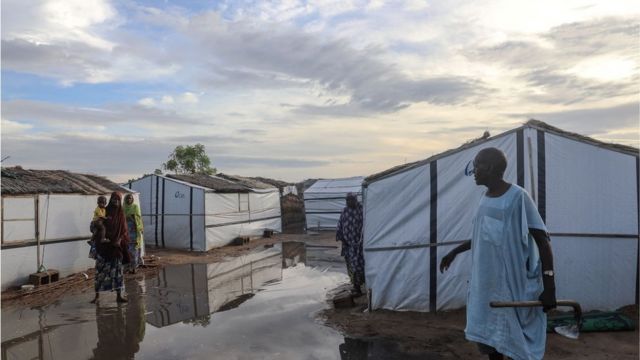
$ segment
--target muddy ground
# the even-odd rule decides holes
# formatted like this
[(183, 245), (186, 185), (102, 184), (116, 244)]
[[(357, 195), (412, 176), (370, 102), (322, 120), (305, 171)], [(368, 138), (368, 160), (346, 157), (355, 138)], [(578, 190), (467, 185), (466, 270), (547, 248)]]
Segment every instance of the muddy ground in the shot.
[[(318, 314), (319, 320), (353, 338), (380, 339), (398, 344), (404, 351), (411, 353), (427, 353), (434, 354), (441, 359), (473, 359), (482, 358), (474, 345), (464, 340), (465, 310), (434, 313), (399, 312), (377, 310), (370, 313), (367, 311), (366, 296), (355, 298), (355, 307), (335, 310), (332, 306)], [(245, 254), (252, 250), (270, 246), (275, 243), (287, 241), (304, 241), (309, 247), (336, 248), (331, 254), (339, 261), (339, 250), (333, 232), (321, 232), (313, 234), (280, 234), (270, 238), (253, 239), (249, 244), (241, 246), (229, 246), (202, 253), (197, 253), (151, 248), (147, 250), (146, 267), (141, 269), (138, 274), (127, 274), (127, 278), (141, 278), (146, 274), (154, 273), (164, 266), (174, 264), (201, 263), (210, 263)], [(638, 359), (638, 346), (639, 334), (637, 329), (631, 332), (582, 333), (579, 340), (570, 340), (553, 333), (548, 336), (545, 359)], [(13, 306), (35, 307), (50, 304), (66, 294), (92, 291), (93, 281), (93, 270), (89, 270), (86, 274), (74, 274), (55, 283), (41, 287), (34, 291), (27, 293), (17, 290), (10, 290), (2, 293), (2, 307)], [(635, 319), (637, 325), (638, 313), (636, 306), (624, 308), (625, 313)], [(332, 303), (328, 297), (328, 304)]]

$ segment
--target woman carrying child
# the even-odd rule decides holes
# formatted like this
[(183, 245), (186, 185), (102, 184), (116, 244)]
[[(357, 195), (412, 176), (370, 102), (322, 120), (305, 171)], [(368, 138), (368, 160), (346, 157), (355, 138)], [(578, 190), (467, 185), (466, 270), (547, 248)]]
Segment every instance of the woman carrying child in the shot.
[(101, 242), (99, 241), (95, 243), (97, 254), (96, 253), (95, 297), (92, 303), (98, 302), (100, 291), (117, 291), (117, 302), (128, 302), (122, 295), (122, 290), (124, 289), (123, 274), (123, 265), (130, 263), (130, 258), (128, 250), (129, 238), (129, 234), (121, 201), (122, 201), (121, 195), (117, 192), (113, 192), (106, 208), (106, 216), (105, 225), (107, 242)]
[(129, 272), (134, 274), (141, 261), (141, 249), (143, 242), (143, 223), (139, 206), (134, 203), (134, 199), (132, 194), (127, 194), (125, 197), (124, 211), (129, 232), (130, 244), (129, 242), (128, 250), (130, 255), (131, 261), (129, 265)]

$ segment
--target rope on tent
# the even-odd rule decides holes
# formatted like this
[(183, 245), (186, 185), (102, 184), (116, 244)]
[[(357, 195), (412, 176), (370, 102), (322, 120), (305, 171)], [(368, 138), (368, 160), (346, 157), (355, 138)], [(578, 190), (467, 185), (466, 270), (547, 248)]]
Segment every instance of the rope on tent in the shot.
[[(48, 218), (50, 199), (50, 192), (48, 192), (47, 195), (47, 199), (46, 216), (44, 234), (43, 238), (43, 242), (45, 242), (46, 238), (48, 223)], [(47, 271), (46, 267), (44, 265), (44, 261), (46, 246), (47, 245), (43, 243), (42, 253), (40, 261), (40, 266), (38, 270), (38, 272), (43, 272)]]

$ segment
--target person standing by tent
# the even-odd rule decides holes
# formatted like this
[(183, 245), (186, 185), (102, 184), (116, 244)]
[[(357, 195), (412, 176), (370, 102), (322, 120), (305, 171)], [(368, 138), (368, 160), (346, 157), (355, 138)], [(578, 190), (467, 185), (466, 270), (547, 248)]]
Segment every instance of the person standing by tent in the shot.
[(356, 195), (349, 193), (346, 197), (346, 202), (347, 206), (343, 209), (337, 225), (336, 241), (342, 241), (342, 248), (341, 255), (345, 257), (346, 264), (348, 273), (353, 286), (352, 292), (357, 295), (362, 295), (361, 286), (364, 282), (364, 263), (362, 238), (363, 218), (362, 206), (358, 201)]
[[(497, 148), (487, 148), (480, 151), (474, 159), (474, 175), (476, 184), (486, 186), (487, 190), (480, 202), (474, 219), (472, 239), (451, 250), (441, 261), (440, 272), (446, 271), (458, 253), (471, 249), (472, 253), (471, 275), (467, 303), (467, 321), (465, 335), (468, 340), (478, 343), (478, 349), (492, 360), (503, 359), (507, 356), (516, 360), (543, 359), (546, 339), (546, 311), (556, 306), (552, 253), (546, 228), (531, 198), (523, 188), (503, 181), (503, 176), (507, 163), (505, 154)], [(544, 307), (520, 308), (491, 308), (489, 302), (494, 301), (523, 301), (540, 299)]]
[(130, 241), (128, 246), (128, 250), (131, 260), (129, 264), (129, 273), (135, 273), (141, 259), (141, 249), (143, 242), (143, 223), (139, 206), (134, 203), (134, 199), (132, 194), (127, 194), (125, 197), (124, 213), (126, 218)]
[(127, 299), (122, 296), (122, 290), (124, 289), (123, 274), (123, 265), (127, 264), (131, 261), (128, 250), (129, 236), (126, 221), (121, 201), (121, 195), (117, 192), (113, 192), (106, 210), (107, 220), (105, 221), (106, 237), (109, 241), (105, 243), (100, 242), (96, 244), (95, 283), (95, 298), (90, 302), (95, 303), (99, 300), (99, 293), (102, 291), (117, 291), (117, 302), (127, 302)]

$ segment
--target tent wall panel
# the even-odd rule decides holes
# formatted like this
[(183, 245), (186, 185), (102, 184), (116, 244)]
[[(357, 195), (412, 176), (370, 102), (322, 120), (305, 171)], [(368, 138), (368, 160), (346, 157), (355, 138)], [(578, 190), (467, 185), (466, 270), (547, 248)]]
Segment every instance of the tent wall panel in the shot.
[(635, 293), (636, 275), (634, 271), (636, 267), (638, 245), (637, 240), (632, 239), (552, 237), (551, 241), (555, 263), (557, 298), (565, 298), (574, 299), (581, 303), (583, 309), (613, 310), (635, 302)]
[[(372, 289), (372, 309), (415, 310), (422, 311), (429, 308), (429, 294), (428, 290), (430, 261), (429, 260), (429, 248), (418, 248), (420, 249), (397, 250), (390, 252), (376, 251), (367, 253), (366, 274), (367, 287)], [(369, 263), (376, 264), (376, 266), (368, 266)]]
[(131, 189), (139, 193), (141, 211), (145, 230), (144, 234), (145, 244), (190, 250), (193, 244), (194, 249), (204, 250), (204, 190), (199, 187), (191, 186), (182, 182), (154, 175), (150, 175), (132, 182)]
[(2, 212), (2, 244), (9, 244), (17, 241), (36, 240), (35, 228), (36, 216), (35, 211), (36, 201), (34, 196), (12, 197), (7, 196), (2, 199), (3, 205)]
[(396, 177), (384, 179), (365, 188), (364, 196), (366, 200), (364, 230), (365, 268), (367, 286), (372, 289), (372, 307), (401, 310), (415, 310), (429, 303), (429, 268), (430, 264), (428, 248), (420, 248), (403, 250), (375, 251), (376, 248), (417, 245), (426, 245), (430, 242), (429, 205), (430, 198), (429, 187), (429, 166), (427, 165), (406, 172)]
[(552, 233), (624, 234), (638, 234), (638, 218), (636, 198), (632, 195), (636, 194), (635, 157), (623, 154), (553, 135), (548, 133), (546, 137), (547, 191), (547, 221), (549, 229)]
[[(384, 179), (371, 185), (365, 189), (366, 205), (365, 203), (364, 248), (370, 248), (423, 244), (429, 244), (429, 202), (430, 198), (429, 187), (429, 166), (425, 165), (390, 178)], [(394, 256), (391, 251), (388, 256)]]
[(190, 230), (193, 235), (193, 251), (200, 247), (204, 251), (208, 250), (207, 247), (205, 225), (206, 221), (205, 202), (205, 193), (204, 189), (193, 188), (192, 210), (193, 214), (190, 221), (191, 221)]
[(279, 217), (281, 213), (280, 206), (280, 196), (278, 192), (271, 192), (269, 193), (249, 193), (249, 200), (251, 215), (252, 220), (257, 219), (261, 219), (275, 217)]
[[(50, 268), (58, 270), (61, 277), (77, 272), (86, 270), (94, 266), (94, 260), (88, 257), (89, 247), (84, 240), (59, 243), (48, 244), (41, 246), (41, 254), (44, 253), (44, 266)], [(18, 285), (26, 283), (29, 275), (37, 271), (37, 246), (27, 246), (18, 248), (2, 250), (2, 289), (4, 290), (9, 286)]]
[(234, 239), (239, 236), (257, 236), (262, 234), (265, 229), (271, 229), (277, 231), (281, 231), (281, 221), (279, 217), (278, 218), (263, 220), (242, 222), (242, 223), (211, 227), (206, 227), (207, 249), (223, 246), (229, 244)]
[(12, 221), (4, 220), (3, 225), (3, 239), (2, 243), (5, 245), (22, 241), (35, 240), (35, 220), (28, 220)]
[(26, 284), (29, 274), (33, 273), (37, 271), (37, 250), (35, 246), (30, 246), (28, 247), (24, 247), (12, 249), (3, 249), (2, 252), (1, 274), (2, 284), (2, 290), (4, 290), (10, 286)]
[(249, 211), (244, 211), (240, 212), (240, 199), (239, 194), (235, 193), (230, 194), (222, 193), (205, 193), (206, 226), (217, 226), (232, 223), (236, 223), (248, 221), (250, 220)]
[(76, 195), (72, 194), (67, 194), (63, 195), (39, 195), (39, 235), (41, 241), (79, 237), (83, 236), (88, 239), (91, 235), (89, 228), (90, 223), (93, 217), (93, 212), (97, 205), (97, 196)]
[(33, 219), (35, 215), (35, 200), (34, 196), (6, 196), (2, 198), (4, 203), (3, 210), (3, 220), (26, 219)]
[[(165, 202), (164, 207), (164, 246), (171, 248), (189, 250), (191, 246), (190, 227), (191, 226), (189, 214), (190, 210), (190, 186), (169, 180), (165, 180), (164, 185), (164, 196)], [(197, 241), (193, 243), (194, 249), (201, 250), (205, 250), (201, 241)]]

